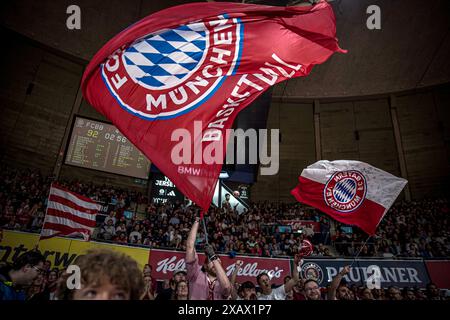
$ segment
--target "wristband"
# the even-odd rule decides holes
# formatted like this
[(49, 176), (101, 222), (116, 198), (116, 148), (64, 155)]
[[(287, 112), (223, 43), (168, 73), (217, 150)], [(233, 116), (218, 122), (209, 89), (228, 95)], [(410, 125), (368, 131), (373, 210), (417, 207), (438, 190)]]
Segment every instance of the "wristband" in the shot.
[(215, 254), (210, 257), (208, 257), (209, 261), (212, 262), (215, 260), (217, 260), (219, 257)]

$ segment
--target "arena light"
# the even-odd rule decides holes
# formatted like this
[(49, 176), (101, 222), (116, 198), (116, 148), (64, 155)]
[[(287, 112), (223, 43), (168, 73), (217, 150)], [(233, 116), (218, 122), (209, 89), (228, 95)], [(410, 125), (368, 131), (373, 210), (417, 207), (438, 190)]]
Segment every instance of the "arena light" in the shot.
[(219, 175), (219, 179), (225, 179), (229, 178), (229, 175), (227, 171), (221, 171)]

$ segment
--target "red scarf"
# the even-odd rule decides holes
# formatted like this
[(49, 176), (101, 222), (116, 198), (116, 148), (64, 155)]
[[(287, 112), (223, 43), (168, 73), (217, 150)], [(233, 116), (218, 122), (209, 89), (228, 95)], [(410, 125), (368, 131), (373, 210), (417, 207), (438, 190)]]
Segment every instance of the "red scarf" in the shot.
[(208, 284), (208, 299), (206, 300), (214, 300), (214, 289), (216, 284), (216, 280), (218, 279), (215, 279), (211, 282), (207, 276)]

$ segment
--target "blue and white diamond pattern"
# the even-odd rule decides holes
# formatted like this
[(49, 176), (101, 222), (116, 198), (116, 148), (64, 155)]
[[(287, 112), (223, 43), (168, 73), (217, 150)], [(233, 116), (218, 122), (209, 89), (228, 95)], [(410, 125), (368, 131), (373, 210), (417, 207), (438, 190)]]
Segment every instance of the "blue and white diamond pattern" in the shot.
[(126, 50), (123, 55), (123, 60), (128, 74), (139, 84), (147, 88), (159, 90), (172, 87), (181, 82), (199, 66), (208, 45), (207, 32), (205, 25), (202, 23), (195, 23), (193, 24), (181, 26), (175, 29), (166, 30), (156, 35), (152, 35), (135, 43)]
[(354, 197), (356, 193), (356, 186), (357, 188), (356, 182), (352, 179), (345, 179), (343, 180), (338, 182), (335, 186), (333, 190), (333, 194), (336, 200), (337, 200), (342, 203), (347, 203), (351, 201)]

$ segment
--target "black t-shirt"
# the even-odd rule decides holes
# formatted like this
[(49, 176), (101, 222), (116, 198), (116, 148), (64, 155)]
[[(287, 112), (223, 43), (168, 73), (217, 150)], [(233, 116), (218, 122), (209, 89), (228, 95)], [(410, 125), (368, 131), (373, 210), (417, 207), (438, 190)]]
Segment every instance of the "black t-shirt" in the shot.
[(173, 289), (171, 288), (170, 288), (162, 290), (156, 297), (155, 300), (170, 300), (172, 299)]
[(9, 273), (12, 269), (11, 265), (6, 263), (0, 263), (0, 281), (7, 282), (11, 281), (11, 277), (10, 279)]

